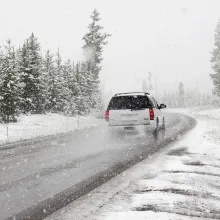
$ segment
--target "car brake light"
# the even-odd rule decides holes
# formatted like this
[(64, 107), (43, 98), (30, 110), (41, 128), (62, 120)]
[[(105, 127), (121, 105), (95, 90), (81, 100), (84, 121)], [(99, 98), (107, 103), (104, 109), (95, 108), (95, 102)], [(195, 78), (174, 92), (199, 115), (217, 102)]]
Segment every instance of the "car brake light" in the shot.
[(154, 111), (151, 107), (149, 110), (150, 118), (150, 120), (154, 120)]
[(109, 121), (109, 110), (107, 110), (105, 114), (105, 120), (108, 121)]

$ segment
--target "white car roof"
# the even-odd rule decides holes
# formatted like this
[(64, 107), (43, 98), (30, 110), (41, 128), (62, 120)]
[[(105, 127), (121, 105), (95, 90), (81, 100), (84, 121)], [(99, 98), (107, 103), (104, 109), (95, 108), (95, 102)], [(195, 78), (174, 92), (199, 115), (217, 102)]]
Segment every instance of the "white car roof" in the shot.
[(149, 97), (149, 93), (141, 92), (132, 92), (128, 93), (118, 93), (114, 95), (115, 97), (122, 96), (138, 96), (136, 95), (143, 96), (148, 95)]

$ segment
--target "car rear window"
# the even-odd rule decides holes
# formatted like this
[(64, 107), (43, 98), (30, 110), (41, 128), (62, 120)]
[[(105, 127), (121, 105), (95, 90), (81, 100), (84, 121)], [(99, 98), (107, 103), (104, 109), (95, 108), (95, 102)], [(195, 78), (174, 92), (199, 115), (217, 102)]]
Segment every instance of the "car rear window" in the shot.
[(130, 109), (137, 109), (150, 108), (152, 107), (152, 103), (151, 102), (147, 96), (119, 96), (117, 97), (113, 97), (110, 102), (108, 108), (109, 110), (113, 110)]

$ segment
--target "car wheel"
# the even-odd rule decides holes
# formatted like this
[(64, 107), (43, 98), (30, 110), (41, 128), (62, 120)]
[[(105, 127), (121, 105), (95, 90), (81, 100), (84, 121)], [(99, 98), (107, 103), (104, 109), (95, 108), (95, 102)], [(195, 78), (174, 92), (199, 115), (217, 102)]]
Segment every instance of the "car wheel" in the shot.
[(160, 130), (159, 129), (159, 119), (157, 117), (156, 122), (156, 131)]
[(155, 129), (153, 133), (155, 144), (155, 146), (157, 146), (159, 138), (159, 131), (160, 133), (159, 128), (159, 120), (160, 119), (156, 118), (156, 124)]
[(163, 120), (162, 129), (165, 130), (165, 117), (163, 117)]

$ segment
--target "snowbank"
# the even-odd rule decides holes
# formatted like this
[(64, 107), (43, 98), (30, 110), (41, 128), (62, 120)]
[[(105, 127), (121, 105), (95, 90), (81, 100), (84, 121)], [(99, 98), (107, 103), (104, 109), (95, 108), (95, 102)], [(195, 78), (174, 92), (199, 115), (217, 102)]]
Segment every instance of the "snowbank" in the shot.
[[(17, 123), (10, 123), (6, 126), (5, 124), (0, 124), (0, 143), (2, 144), (8, 142), (34, 138), (41, 136), (53, 135), (72, 131), (79, 130), (93, 126), (97, 126), (103, 121), (90, 116), (79, 116), (79, 128), (78, 125), (78, 117), (68, 117), (63, 115), (57, 114), (47, 114), (45, 115), (29, 115), (31, 116), (22, 115), (19, 119)], [(8, 137), (7, 134), (7, 126), (8, 128)]]
[(207, 117), (215, 119), (220, 120), (220, 108), (216, 109), (210, 110), (205, 110), (197, 113), (201, 116), (207, 116)]
[(183, 109), (179, 108), (170, 108), (163, 110), (164, 112), (171, 113), (178, 113), (187, 115), (192, 116), (196, 118), (203, 116), (206, 117), (214, 119), (220, 120), (220, 108), (213, 107), (210, 109), (211, 107), (209, 106), (210, 107), (204, 106), (200, 106), (202, 107), (187, 108)]

